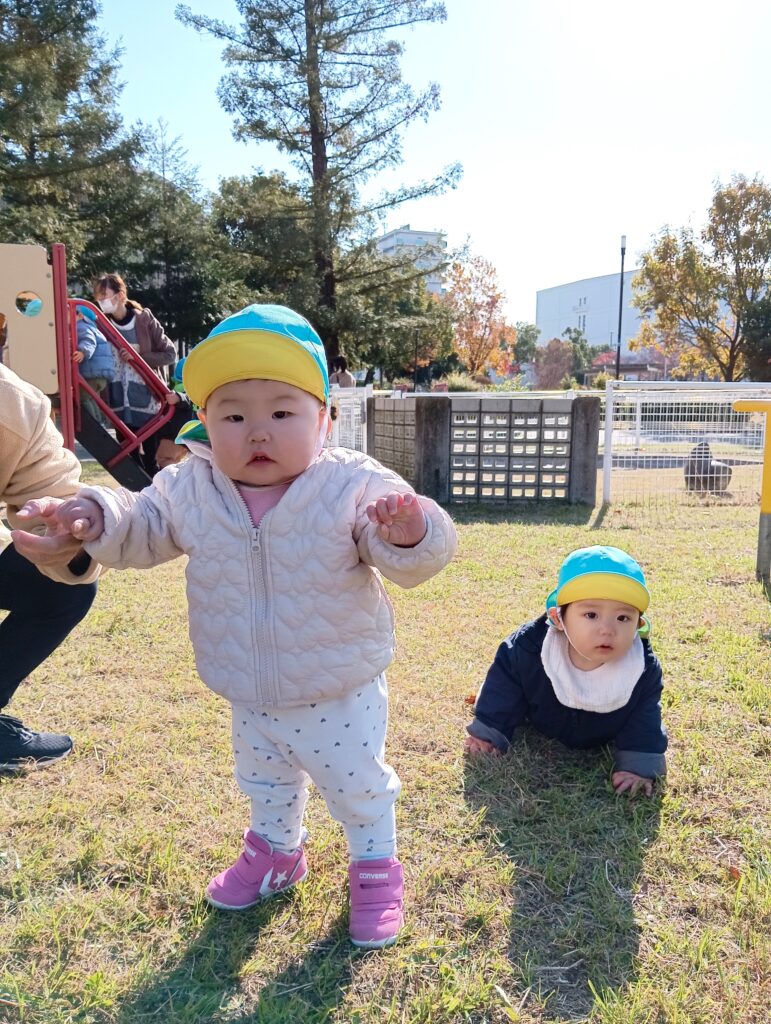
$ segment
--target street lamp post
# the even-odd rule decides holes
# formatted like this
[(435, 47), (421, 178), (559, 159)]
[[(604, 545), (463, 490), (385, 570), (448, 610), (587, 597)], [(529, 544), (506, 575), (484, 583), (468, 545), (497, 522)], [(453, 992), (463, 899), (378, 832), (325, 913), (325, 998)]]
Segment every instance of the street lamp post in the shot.
[(616, 367), (615, 376), (617, 380), (620, 379), (621, 335), (622, 325), (623, 301), (624, 279), (624, 267), (626, 244), (626, 235), (621, 235), (621, 268), (620, 279), (619, 302), (618, 325), (616, 356)]

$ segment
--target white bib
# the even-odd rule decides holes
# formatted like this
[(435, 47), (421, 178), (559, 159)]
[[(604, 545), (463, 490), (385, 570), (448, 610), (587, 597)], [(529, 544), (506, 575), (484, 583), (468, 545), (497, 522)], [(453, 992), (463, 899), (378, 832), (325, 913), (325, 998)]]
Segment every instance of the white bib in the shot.
[(569, 657), (569, 643), (565, 634), (553, 627), (549, 627), (541, 652), (541, 661), (559, 702), (566, 707), (600, 713), (607, 713), (618, 709), (627, 704), (634, 688), (643, 673), (645, 665), (644, 649), (639, 635), (635, 636), (632, 646), (622, 659), (585, 671), (574, 666)]

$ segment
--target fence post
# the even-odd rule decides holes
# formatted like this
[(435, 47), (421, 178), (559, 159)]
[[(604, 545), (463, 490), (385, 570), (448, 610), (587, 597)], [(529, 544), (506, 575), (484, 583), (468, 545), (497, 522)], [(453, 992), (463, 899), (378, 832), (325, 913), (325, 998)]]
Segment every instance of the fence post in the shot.
[(766, 588), (771, 588), (771, 514), (761, 513), (760, 515), (756, 569), (756, 578), (765, 584)]
[(365, 399), (366, 421), (365, 426), (366, 452), (370, 454), (374, 457), (375, 449), (375, 429), (376, 411), (375, 413), (377, 398), (372, 394), (368, 394)]
[(765, 415), (764, 430), (764, 461), (761, 480), (760, 511), (756, 568), (756, 578), (764, 584), (766, 588), (771, 587), (771, 400), (740, 400), (733, 403), (733, 409), (742, 412), (758, 412)]
[(371, 449), (368, 444), (368, 412), (369, 398), (372, 397), (373, 389), (371, 385), (368, 385), (360, 390), (364, 393), (357, 395), (360, 403), (360, 419), (362, 427), (362, 438), (363, 452), (368, 453)]
[(571, 437), (568, 499), (571, 504), (580, 503), (595, 506), (597, 489), (597, 456), (600, 416), (600, 398), (595, 396), (583, 396), (574, 398), (571, 404)]
[(605, 393), (605, 418), (603, 464), (603, 504), (609, 504), (611, 500), (612, 443), (613, 433), (614, 403), (614, 392), (611, 381), (607, 381)]
[(451, 399), (447, 396), (437, 395), (435, 396), (416, 397), (415, 408), (415, 488), (418, 493), (428, 496), (441, 503), (449, 502)]

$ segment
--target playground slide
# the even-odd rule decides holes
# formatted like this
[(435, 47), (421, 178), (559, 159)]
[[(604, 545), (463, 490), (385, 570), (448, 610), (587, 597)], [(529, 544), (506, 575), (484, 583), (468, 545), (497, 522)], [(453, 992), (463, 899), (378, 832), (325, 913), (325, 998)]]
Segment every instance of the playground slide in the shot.
[[(98, 308), (87, 300), (68, 298), (65, 247), (57, 243), (52, 246), (50, 258), (43, 247), (35, 245), (0, 244), (0, 313), (4, 313), (5, 335), (5, 363), (16, 373), (50, 397), (60, 416), (60, 426), (66, 446), (74, 451), (76, 439), (122, 485), (134, 491), (149, 485), (151, 478), (132, 456), (144, 439), (155, 433), (174, 413), (165, 400), (170, 391), (148, 365), (132, 351), (120, 334)], [(71, 358), (77, 346), (74, 307), (76, 302), (92, 309), (98, 328), (116, 349), (122, 348), (130, 353), (133, 369), (158, 401), (159, 410), (143, 427), (134, 429), (127, 426), (78, 373)], [(84, 389), (89, 393), (109, 428), (94, 418), (79, 400)]]

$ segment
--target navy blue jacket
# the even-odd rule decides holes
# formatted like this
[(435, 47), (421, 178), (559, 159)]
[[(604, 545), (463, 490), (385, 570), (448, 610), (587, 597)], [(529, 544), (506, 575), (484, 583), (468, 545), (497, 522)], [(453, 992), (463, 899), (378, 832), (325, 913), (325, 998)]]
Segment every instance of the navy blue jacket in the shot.
[(666, 774), (667, 734), (662, 724), (660, 699), (663, 687), (661, 667), (647, 639), (643, 639), (645, 667), (626, 705), (614, 711), (601, 713), (569, 708), (559, 702), (541, 661), (541, 651), (549, 625), (543, 616), (522, 626), (501, 644), (476, 700), (474, 721), (466, 728), (471, 735), (490, 742), (505, 753), (516, 728), (526, 722), (548, 737), (557, 739), (570, 748), (584, 749), (612, 743), (615, 747), (614, 771), (625, 770), (650, 778)]

